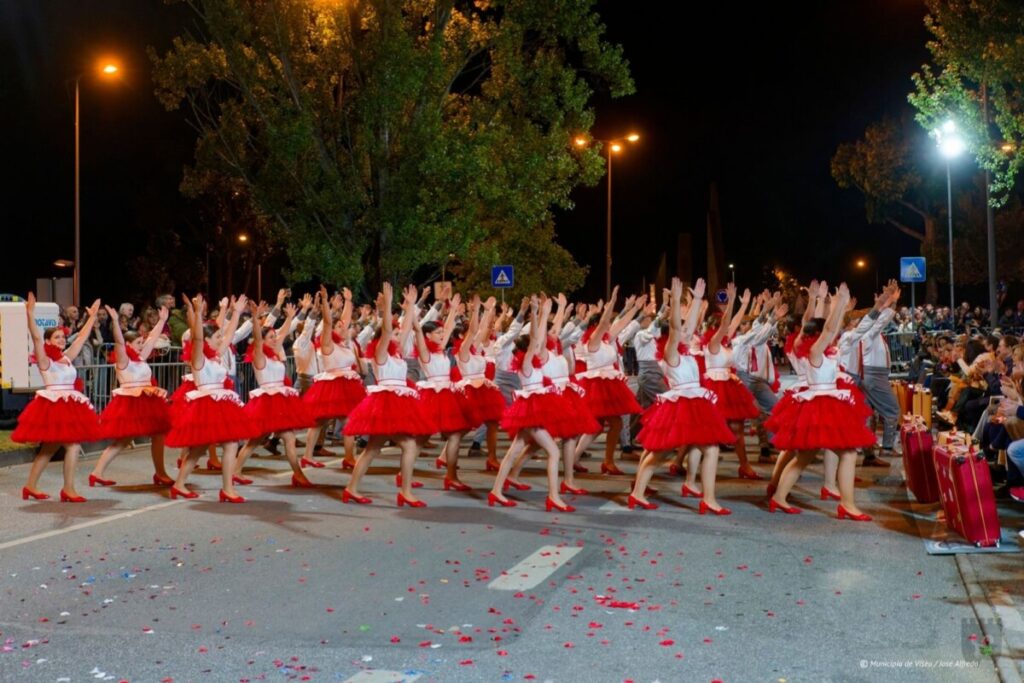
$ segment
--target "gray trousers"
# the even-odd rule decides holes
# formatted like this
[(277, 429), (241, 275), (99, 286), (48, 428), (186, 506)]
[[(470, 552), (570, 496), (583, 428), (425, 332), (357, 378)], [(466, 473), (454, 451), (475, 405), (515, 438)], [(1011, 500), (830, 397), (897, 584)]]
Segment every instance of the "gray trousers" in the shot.
[(737, 371), (737, 375), (746, 387), (750, 390), (761, 413), (760, 417), (756, 422), (759, 444), (762, 448), (769, 445), (771, 435), (764, 430), (763, 423), (774, 407), (778, 400), (770, 384), (766, 379), (741, 371)]
[[(511, 405), (514, 398), (514, 391), (521, 389), (521, 383), (517, 373), (496, 370), (495, 375), (495, 383), (501, 392), (507, 406)], [(472, 441), (476, 443), (483, 443), (486, 439), (486, 425), (481, 425), (477, 430), (472, 433)]]
[(866, 366), (863, 370), (863, 376), (861, 380), (861, 386), (870, 407), (881, 416), (884, 424), (882, 444), (882, 448), (888, 450), (893, 449), (898, 428), (900, 409), (890, 384), (889, 375), (889, 368)]
[[(667, 390), (664, 373), (658, 361), (646, 361), (640, 360), (638, 364), (637, 389), (637, 398), (642, 408), (647, 409), (656, 401), (657, 396)], [(640, 415), (634, 415), (628, 422), (631, 435), (634, 439), (640, 429)]]

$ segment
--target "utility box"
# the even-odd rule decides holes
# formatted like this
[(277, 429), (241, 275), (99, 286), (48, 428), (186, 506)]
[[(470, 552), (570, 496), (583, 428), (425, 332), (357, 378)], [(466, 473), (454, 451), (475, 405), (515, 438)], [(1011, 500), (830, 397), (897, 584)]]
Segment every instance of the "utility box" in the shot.
[[(36, 364), (29, 364), (29, 357), (35, 354), (29, 333), (24, 302), (0, 302), (0, 383), (5, 393), (29, 393), (43, 387), (43, 380)], [(41, 332), (59, 325), (59, 306), (54, 302), (37, 302), (35, 309), (35, 321)]]

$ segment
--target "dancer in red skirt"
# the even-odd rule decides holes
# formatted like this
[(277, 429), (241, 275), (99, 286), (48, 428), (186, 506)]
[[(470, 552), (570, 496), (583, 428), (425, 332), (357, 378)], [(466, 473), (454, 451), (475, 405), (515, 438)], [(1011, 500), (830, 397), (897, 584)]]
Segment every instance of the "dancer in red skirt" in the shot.
[(778, 430), (771, 441), (781, 449), (796, 451), (796, 457), (786, 467), (781, 476), (778, 488), (769, 502), (769, 511), (781, 510), (795, 515), (801, 510), (787, 505), (787, 496), (803, 471), (819, 449), (830, 448), (839, 454), (838, 482), (841, 499), (838, 508), (839, 519), (849, 518), (858, 521), (869, 521), (871, 517), (861, 512), (854, 502), (854, 472), (856, 464), (856, 449), (874, 445), (876, 436), (865, 426), (864, 419), (849, 390), (839, 389), (836, 385), (838, 370), (838, 352), (832, 344), (839, 333), (850, 295), (845, 283), (840, 285), (822, 333), (807, 352), (808, 364), (808, 390), (795, 395), (786, 410), (774, 417)]
[[(733, 371), (732, 349), (727, 346), (727, 329), (732, 327), (732, 314), (737, 292), (735, 284), (731, 283), (726, 286), (727, 302), (720, 322), (711, 335), (703, 350), (705, 361), (704, 386), (714, 392), (717, 397), (716, 407), (723, 415), (736, 436), (735, 448), (739, 463), (738, 475), (742, 479), (760, 480), (761, 476), (750, 466), (745, 448), (744, 427), (745, 421), (756, 419), (760, 413), (753, 396)], [(745, 290), (741, 308), (745, 308), (750, 298), (750, 290)]]
[(460, 295), (456, 293), (449, 303), (449, 312), (443, 325), (433, 321), (415, 326), (417, 355), (424, 378), (417, 383), (422, 412), (432, 424), (432, 433), (439, 433), (445, 441), (441, 456), (434, 462), (438, 468), (446, 465), (447, 471), (444, 480), (444, 490), (469, 491), (469, 487), (458, 479), (457, 464), (461, 439), (472, 425), (463, 410), (463, 405), (453, 388), (451, 378), (452, 370), (450, 361), (444, 351), (455, 327), (455, 320), (460, 302)]
[(193, 300), (185, 299), (186, 312), (191, 331), (190, 345), (186, 356), (191, 367), (196, 389), (185, 394), (183, 406), (172, 411), (172, 428), (166, 439), (167, 446), (185, 448), (186, 452), (176, 482), (170, 489), (171, 497), (197, 498), (198, 494), (185, 489), (185, 484), (197, 461), (208, 446), (223, 446), (222, 488), (219, 494), (220, 502), (242, 503), (246, 500), (236, 493), (232, 478), (239, 441), (250, 439), (259, 430), (251, 424), (243, 409), (241, 401), (232, 389), (226, 388), (227, 370), (220, 361), (224, 348), (229, 345), (247, 301), (244, 294), (235, 302), (231, 318), (224, 333), (212, 345), (205, 340), (201, 313), (204, 301), (200, 294)]
[(541, 302), (534, 298), (531, 302), (530, 335), (518, 338), (512, 368), (519, 374), (522, 389), (515, 391), (515, 399), (505, 412), (500, 425), (514, 439), (502, 461), (492, 489), (488, 496), (488, 505), (492, 506), (496, 503), (508, 507), (516, 506), (516, 502), (506, 498), (503, 494), (507, 477), (518, 457), (532, 443), (543, 449), (548, 457), (547, 467), (548, 493), (545, 503), (547, 511), (574, 512), (575, 508), (565, 503), (561, 497), (558, 479), (559, 449), (551, 433), (559, 433), (571, 413), (570, 408), (555, 386), (543, 374), (542, 369), (546, 356), (547, 322), (552, 302), (546, 298)]
[[(366, 393), (360, 373), (359, 349), (351, 339), (352, 295), (349, 289), (343, 288), (343, 303), (340, 316), (336, 321), (332, 317), (330, 302), (326, 288), (321, 285), (319, 295), (322, 318), (322, 329), (318, 344), (317, 359), (320, 370), (314, 377), (312, 386), (304, 393), (303, 400), (316, 424), (307, 431), (305, 453), (300, 464), (309, 467), (323, 467), (322, 463), (314, 461), (312, 457), (317, 443), (328, 424), (334, 420), (346, 418), (364, 398)], [(355, 435), (346, 434), (343, 441), (347, 458), (354, 452)]]
[(267, 311), (267, 305), (250, 302), (253, 322), (253, 340), (246, 358), (251, 362), (259, 388), (249, 392), (249, 399), (244, 409), (249, 421), (260, 434), (250, 439), (241, 450), (238, 456), (233, 480), (235, 484), (248, 485), (253, 481), (241, 475), (247, 459), (269, 434), (276, 434), (284, 442), (286, 457), (293, 470), (291, 486), (302, 488), (312, 488), (313, 484), (307, 479), (300, 466), (297, 455), (295, 430), (306, 428), (313, 422), (309, 409), (286, 376), (283, 342), (298, 309), (292, 304), (286, 304), (284, 325), (277, 331), (268, 327), (265, 337), (260, 320)]
[(495, 447), (497, 428), (506, 406), (504, 398), (496, 383), (488, 377), (488, 360), (485, 353), (495, 315), (496, 300), (492, 296), (484, 303), (482, 319), (480, 313), (480, 299), (475, 295), (470, 303), (468, 327), (454, 345), (459, 378), (455, 385), (464, 413), (471, 428), (483, 425), (486, 429), (488, 454)]
[(58, 448), (64, 445), (65, 451), (63, 470), (64, 484), (59, 496), (62, 502), (86, 502), (75, 490), (74, 474), (82, 443), (99, 440), (99, 423), (91, 402), (78, 388), (77, 372), (71, 363), (87, 341), (92, 330), (100, 304), (98, 299), (87, 309), (88, 317), (73, 343), (66, 348), (67, 341), (63, 327), (49, 328), (41, 335), (34, 316), (36, 300), (30, 291), (26, 301), (26, 317), (37, 363), (46, 388), (39, 390), (19, 416), (17, 426), (11, 435), (12, 442), (41, 444), (34, 458), (26, 484), (22, 490), (22, 499), (48, 499), (48, 495), (36, 489), (39, 477)]
[[(170, 312), (164, 305), (160, 310), (159, 321), (145, 338), (129, 331), (128, 343), (118, 324), (112, 325), (114, 340), (114, 360), (119, 388), (113, 390), (113, 398), (99, 417), (101, 438), (113, 441), (102, 453), (89, 477), (89, 486), (111, 486), (117, 482), (103, 478), (107, 466), (134, 438), (149, 437), (151, 456), (154, 468), (153, 484), (169, 486), (175, 482), (166, 472), (164, 460), (164, 439), (172, 425), (166, 390), (156, 385), (147, 360), (160, 336)], [(113, 320), (116, 311), (108, 305), (107, 310)]]
[(403, 302), (404, 316), (399, 333), (395, 334), (392, 321), (393, 290), (390, 283), (383, 283), (380, 314), (382, 325), (376, 337), (368, 346), (367, 353), (373, 360), (377, 384), (369, 387), (367, 395), (351, 413), (345, 426), (344, 433), (351, 436), (363, 435), (368, 437), (367, 447), (358, 458), (349, 483), (343, 492), (343, 502), (353, 501), (360, 504), (370, 504), (372, 500), (359, 494), (358, 487), (370, 464), (386, 442), (390, 440), (401, 448), (400, 491), (397, 495), (397, 506), (425, 507), (426, 503), (416, 498), (412, 491), (414, 462), (419, 453), (417, 438), (431, 434), (435, 425), (423, 414), (417, 391), (407, 383), (407, 364), (399, 350), (406, 347), (418, 323), (417, 290), (411, 286), (406, 289)]
[(695, 283), (684, 326), (681, 314), (682, 283), (677, 277), (672, 281), (670, 309), (671, 324), (660, 358), (669, 387), (643, 415), (637, 439), (645, 449), (638, 470), (633, 490), (628, 499), (628, 507), (656, 508), (645, 497), (647, 486), (663, 455), (673, 453), (679, 448), (696, 447), (702, 451), (701, 473), (703, 496), (699, 508), (700, 515), (710, 511), (717, 515), (728, 515), (732, 511), (719, 505), (715, 497), (715, 482), (720, 443), (730, 443), (736, 438), (715, 406), (717, 398), (713, 392), (700, 385), (700, 369), (685, 340), (690, 339), (695, 331), (705, 290), (705, 283), (701, 278)]
[[(643, 307), (647, 296), (627, 298), (623, 314), (613, 322), (614, 308), (618, 293), (617, 285), (598, 320), (592, 317), (587, 331), (581, 340), (581, 345), (586, 349), (586, 371), (576, 373), (577, 380), (584, 391), (584, 397), (591, 415), (607, 427), (604, 460), (600, 469), (603, 474), (624, 474), (615, 466), (614, 457), (619, 441), (624, 415), (639, 414), (642, 410), (633, 393), (626, 384), (625, 377), (619, 367), (619, 353), (613, 341)], [(589, 434), (580, 438), (575, 455), (576, 461), (597, 436)]]

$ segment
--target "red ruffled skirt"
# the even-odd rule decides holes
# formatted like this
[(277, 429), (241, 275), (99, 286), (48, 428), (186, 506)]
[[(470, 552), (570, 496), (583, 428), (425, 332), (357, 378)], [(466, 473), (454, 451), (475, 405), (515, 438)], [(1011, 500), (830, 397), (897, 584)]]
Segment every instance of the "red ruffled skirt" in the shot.
[(439, 433), (443, 434), (467, 431), (471, 428), (477, 426), (477, 422), (471, 425), (468, 416), (464, 413), (463, 404), (456, 392), (449, 388), (437, 390), (426, 388), (419, 388), (419, 399), (421, 406), (421, 411), (432, 427), (429, 433)]
[(366, 396), (365, 386), (360, 379), (344, 377), (337, 377), (329, 380), (314, 381), (313, 385), (304, 393), (301, 400), (305, 402), (310, 415), (315, 420), (323, 420), (347, 417)]
[(637, 436), (637, 440), (646, 450), (655, 452), (673, 450), (682, 446), (702, 446), (734, 443), (736, 437), (715, 405), (709, 399), (680, 397), (674, 400), (658, 400), (645, 411), (641, 418), (642, 427)]
[(125, 395), (115, 395), (99, 417), (101, 439), (119, 440), (164, 434), (170, 431), (172, 426), (170, 409), (166, 399), (158, 394), (141, 394), (137, 396)]
[(741, 381), (727, 380), (719, 380), (705, 379), (701, 384), (706, 388), (714, 392), (718, 399), (715, 408), (724, 416), (727, 421), (742, 421), (756, 418), (761, 414), (751, 393)]
[(585, 434), (599, 434), (602, 430), (602, 426), (590, 413), (584, 397), (571, 387), (567, 387), (560, 393), (566, 405), (565, 414), (553, 423), (549, 431), (555, 438), (569, 438), (581, 436)]
[(772, 444), (781, 449), (792, 450), (809, 450), (828, 449), (836, 451), (847, 450), (872, 446), (877, 442), (874, 433), (866, 427), (863, 412), (854, 402), (846, 401), (833, 396), (823, 395), (804, 401), (793, 399), (781, 412), (773, 411), (772, 417), (775, 428)]
[(18, 423), (11, 435), (11, 440), (20, 443), (86, 443), (101, 440), (98, 418), (90, 403), (70, 399), (54, 401), (39, 397), (34, 397), (18, 417)]
[(434, 433), (434, 427), (422, 410), (420, 399), (414, 395), (402, 394), (392, 391), (382, 390), (369, 393), (349, 415), (344, 428), (344, 434), (350, 436), (379, 436), (402, 435), (420, 436)]
[(467, 385), (457, 395), (460, 401), (463, 413), (472, 428), (488, 422), (500, 422), (506, 408), (504, 399), (499, 389), (486, 385), (477, 386)]
[(196, 384), (191, 380), (183, 380), (178, 388), (169, 396), (172, 425), (175, 413), (183, 406), (186, 401), (185, 395), (189, 392), (196, 390)]
[(309, 407), (302, 398), (296, 394), (278, 393), (266, 393), (255, 396), (250, 395), (250, 399), (244, 407), (244, 411), (253, 426), (260, 431), (261, 435), (309, 428), (315, 421), (310, 412)]
[(837, 378), (836, 385), (838, 389), (850, 391), (855, 405), (865, 421), (872, 416), (873, 410), (868, 403), (865, 396), (862, 391), (854, 382), (841, 378)]
[(262, 435), (262, 428), (252, 424), (241, 405), (230, 399), (215, 399), (210, 396), (202, 396), (192, 400), (184, 400), (172, 412), (172, 428), (166, 439), (166, 445), (170, 447), (190, 447), (242, 441)]
[(592, 416), (599, 420), (630, 414), (639, 414), (643, 410), (623, 379), (601, 378), (579, 378), (578, 383), (585, 391), (584, 399)]
[(781, 427), (779, 419), (794, 401), (794, 395), (797, 390), (789, 389), (784, 392), (763, 424), (764, 429), (771, 434), (778, 432)]
[(551, 434), (560, 431), (558, 426), (568, 418), (570, 410), (565, 398), (557, 393), (552, 392), (535, 393), (528, 396), (516, 396), (512, 404), (506, 408), (499, 426), (513, 438), (521, 429), (534, 428), (543, 428)]

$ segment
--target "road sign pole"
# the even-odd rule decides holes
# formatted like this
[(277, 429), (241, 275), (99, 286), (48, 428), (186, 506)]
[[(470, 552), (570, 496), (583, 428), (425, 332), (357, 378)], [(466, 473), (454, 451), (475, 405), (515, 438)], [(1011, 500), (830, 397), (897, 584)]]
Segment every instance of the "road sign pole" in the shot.
[(916, 283), (911, 283), (911, 294), (910, 329), (914, 331), (914, 325), (916, 318), (915, 312), (916, 310), (916, 302), (915, 297), (916, 287)]

